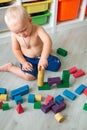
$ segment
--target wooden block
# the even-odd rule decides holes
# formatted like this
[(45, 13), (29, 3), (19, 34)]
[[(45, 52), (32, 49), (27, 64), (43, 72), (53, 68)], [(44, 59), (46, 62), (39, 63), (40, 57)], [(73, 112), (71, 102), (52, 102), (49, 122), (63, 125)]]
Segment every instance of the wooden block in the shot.
[(20, 103), (23, 103), (23, 99), (21, 95), (18, 95), (14, 97), (14, 99), (17, 105), (20, 101)]
[(74, 100), (76, 97), (76, 95), (68, 90), (67, 89), (63, 91), (63, 95), (69, 98), (69, 99)]
[(25, 85), (21, 87), (15, 89), (10, 92), (10, 98), (13, 100), (15, 96), (20, 95), (22, 96), (29, 93), (29, 86), (27, 85)]
[(50, 90), (52, 88), (48, 85), (47, 81), (46, 83), (45, 81), (43, 86), (38, 86), (38, 90)]
[(2, 109), (2, 106), (3, 102), (1, 100), (0, 102), (0, 109)]
[(0, 97), (1, 102), (2, 101), (6, 101), (8, 99), (8, 95), (6, 94), (1, 94)]
[(65, 57), (68, 53), (65, 49), (61, 48), (58, 48), (57, 50), (57, 54), (58, 54)]
[(18, 113), (19, 114), (23, 113), (24, 111), (23, 107), (22, 107), (21, 103), (18, 103), (17, 108), (16, 106), (16, 110)]
[(38, 82), (38, 86), (43, 86), (44, 80), (44, 70), (41, 68), (38, 72), (38, 79), (37, 77)]
[(48, 78), (48, 82), (49, 86), (52, 86), (54, 84), (61, 84), (61, 80), (60, 77), (51, 77), (53, 78)]
[(30, 103), (34, 103), (35, 101), (35, 94), (29, 94), (28, 97), (28, 102)]
[(86, 87), (83, 92), (87, 97), (87, 87)]
[(2, 105), (2, 109), (5, 110), (9, 110), (9, 104), (7, 103), (3, 103)]
[(35, 97), (35, 101), (41, 101), (41, 94), (36, 94)]
[(58, 105), (59, 104), (63, 101), (64, 101), (64, 97), (60, 95), (59, 95), (55, 97), (55, 101)]
[(83, 110), (87, 111), (87, 103), (85, 103), (83, 107)]
[(49, 95), (47, 95), (45, 102), (46, 106), (52, 99), (53, 101), (53, 96)]
[(85, 72), (81, 69), (79, 70), (75, 73), (73, 74), (74, 78), (77, 78), (81, 76), (85, 75)]
[(55, 113), (55, 119), (59, 122), (63, 122), (64, 121), (64, 117), (61, 113), (57, 113), (56, 115)]
[(76, 87), (75, 92), (80, 95), (85, 89), (87, 87), (83, 84), (82, 84), (77, 88)]
[(34, 102), (34, 109), (40, 109), (41, 107), (41, 102)]
[(78, 68), (77, 70), (76, 66), (73, 67), (69, 69), (70, 74), (72, 74), (76, 72), (77, 72)]
[(0, 94), (6, 94), (7, 92), (6, 88), (0, 88)]

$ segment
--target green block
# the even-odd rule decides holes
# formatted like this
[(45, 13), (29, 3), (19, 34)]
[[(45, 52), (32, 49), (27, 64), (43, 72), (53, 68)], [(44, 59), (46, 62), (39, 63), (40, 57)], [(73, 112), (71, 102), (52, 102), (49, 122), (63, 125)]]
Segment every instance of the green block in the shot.
[(50, 90), (51, 88), (48, 84), (48, 82), (44, 82), (44, 85), (42, 86), (38, 86), (38, 90)]
[(68, 53), (67, 51), (61, 48), (58, 48), (57, 50), (57, 54), (61, 54), (60, 55), (65, 57)]
[(57, 88), (69, 88), (69, 83), (61, 83), (63, 84), (59, 84), (58, 83)]
[(9, 104), (7, 103), (3, 103), (2, 106), (3, 111), (4, 110), (8, 110), (9, 108)]
[(40, 109), (41, 107), (41, 102), (35, 102), (34, 105), (34, 109)]
[(85, 103), (83, 107), (83, 109), (87, 111), (87, 103)]

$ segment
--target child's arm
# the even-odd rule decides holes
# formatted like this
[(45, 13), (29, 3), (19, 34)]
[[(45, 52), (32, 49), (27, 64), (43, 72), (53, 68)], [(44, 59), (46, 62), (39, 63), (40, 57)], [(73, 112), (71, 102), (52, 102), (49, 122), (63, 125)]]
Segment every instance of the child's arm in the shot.
[(41, 54), (41, 58), (38, 65), (38, 67), (39, 69), (41, 65), (44, 69), (47, 67), (48, 63), (47, 59), (50, 54), (52, 50), (52, 42), (50, 37), (45, 30), (41, 27), (39, 27), (38, 30), (38, 34), (43, 43), (43, 49)]
[(23, 68), (21, 69), (26, 70), (32, 70), (32, 64), (31, 64), (25, 60), (25, 59), (21, 50), (21, 48), (19, 44), (14, 35), (12, 37), (12, 49), (14, 54), (17, 59), (23, 66)]

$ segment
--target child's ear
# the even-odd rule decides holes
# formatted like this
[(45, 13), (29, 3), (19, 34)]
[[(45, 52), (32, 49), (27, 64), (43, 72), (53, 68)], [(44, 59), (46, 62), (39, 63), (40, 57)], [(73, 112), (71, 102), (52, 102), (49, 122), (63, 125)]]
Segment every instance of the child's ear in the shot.
[(29, 21), (31, 24), (32, 22), (32, 18), (30, 16)]

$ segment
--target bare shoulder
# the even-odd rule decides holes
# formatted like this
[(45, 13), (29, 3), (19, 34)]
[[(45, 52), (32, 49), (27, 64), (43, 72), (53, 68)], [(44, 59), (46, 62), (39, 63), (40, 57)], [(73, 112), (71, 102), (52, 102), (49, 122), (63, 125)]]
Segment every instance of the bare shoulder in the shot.
[(11, 33), (12, 45), (13, 48), (19, 48), (20, 47), (19, 43), (17, 39), (17, 36), (13, 33)]
[(13, 43), (18, 40), (17, 39), (17, 38), (15, 34), (13, 33), (11, 33), (12, 44)]

